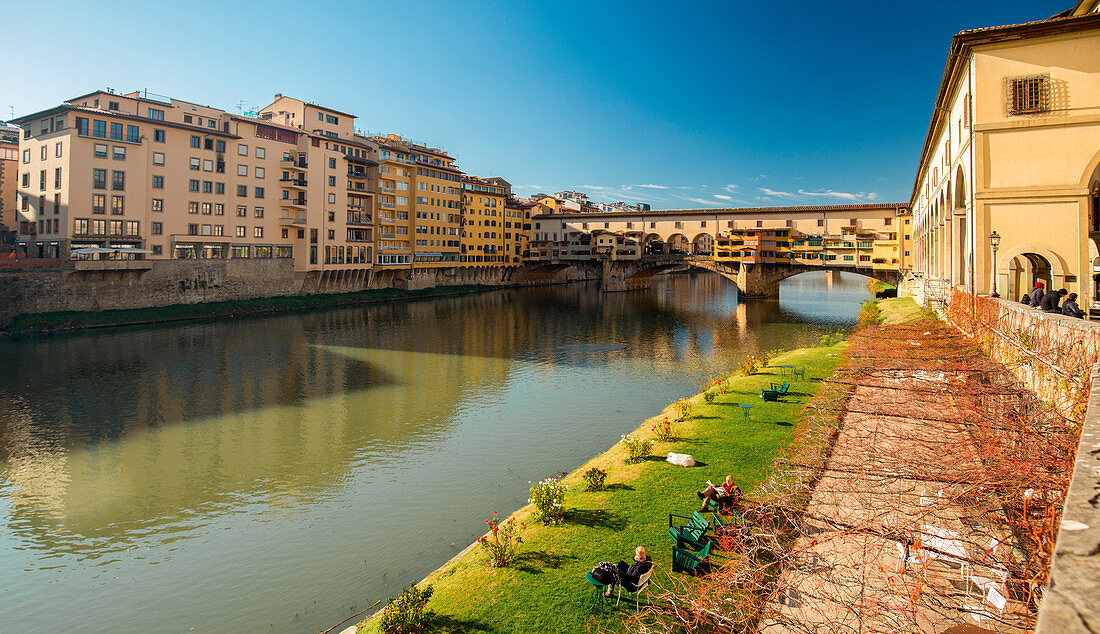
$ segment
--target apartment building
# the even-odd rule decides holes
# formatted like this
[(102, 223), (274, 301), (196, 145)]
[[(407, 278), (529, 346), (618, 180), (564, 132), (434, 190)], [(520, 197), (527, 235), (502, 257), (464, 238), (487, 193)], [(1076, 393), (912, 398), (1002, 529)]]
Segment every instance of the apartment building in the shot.
[(461, 204), (463, 173), (454, 165), (454, 159), (442, 150), (407, 140), (397, 134), (368, 137), (377, 148), (380, 193), (378, 197), (378, 257), (375, 265), (386, 268), (433, 268), (459, 265), (461, 252), (462, 209)]
[(52, 108), (14, 120), (24, 130), (20, 142), (19, 247), (31, 257), (188, 259), (193, 258), (292, 258), (296, 270), (321, 273), (328, 270), (369, 268), (373, 260), (373, 147), (355, 139), (353, 115), (279, 95), (255, 117), (241, 116), (200, 104), (143, 93), (117, 94), (106, 89), (77, 97)]
[(505, 202), (505, 254), (506, 260), (514, 264), (520, 264), (529, 254), (529, 243), (532, 229), (531, 218), (532, 211), (535, 207), (535, 203), (525, 200), (521, 200), (508, 195)]
[(512, 262), (506, 255), (506, 247), (511, 241), (506, 242), (505, 231), (506, 195), (504, 186), (492, 184), (480, 178), (467, 175), (462, 177), (462, 190), (461, 205), (462, 209), (461, 250), (460, 261), (475, 266), (499, 266)]
[(6, 252), (10, 250), (14, 243), (18, 223), (17, 214), (18, 196), (17, 192), (19, 155), (19, 139), (21, 135), (21, 128), (0, 124), (0, 252)]

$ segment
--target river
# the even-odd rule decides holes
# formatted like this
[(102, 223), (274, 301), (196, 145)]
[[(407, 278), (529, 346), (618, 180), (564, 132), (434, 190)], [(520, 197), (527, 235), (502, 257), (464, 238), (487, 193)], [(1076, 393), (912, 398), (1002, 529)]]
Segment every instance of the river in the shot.
[(850, 328), (866, 294), (865, 277), (808, 273), (783, 282), (780, 299), (739, 302), (735, 285), (715, 274), (659, 276), (649, 291), (602, 295), (596, 285), (583, 283), (270, 317), (83, 332), (66, 336), (0, 339), (0, 619), (3, 631), (164, 632), (318, 632), (429, 573), (478, 537), (491, 511), (509, 512), (525, 503), (527, 482), (575, 468), (677, 398), (695, 394), (705, 378), (732, 371), (748, 353), (814, 344), (823, 333)]

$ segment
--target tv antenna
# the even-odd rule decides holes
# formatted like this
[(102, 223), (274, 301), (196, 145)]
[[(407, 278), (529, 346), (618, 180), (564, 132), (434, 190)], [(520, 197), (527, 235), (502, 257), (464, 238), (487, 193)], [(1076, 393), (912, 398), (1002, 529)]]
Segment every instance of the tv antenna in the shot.
[(241, 100), (236, 104), (236, 108), (239, 114), (243, 112), (245, 104), (246, 103), (242, 100)]
[(14, 119), (14, 107), (13, 105), (9, 105), (10, 113), (10, 115), (9, 119)]

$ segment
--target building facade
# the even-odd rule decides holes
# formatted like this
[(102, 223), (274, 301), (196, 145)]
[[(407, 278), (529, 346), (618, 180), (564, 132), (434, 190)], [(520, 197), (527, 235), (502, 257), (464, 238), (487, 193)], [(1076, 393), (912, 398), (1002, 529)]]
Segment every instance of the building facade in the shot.
[(1037, 280), (1081, 294), (1084, 305), (1093, 305), (1098, 296), (1096, 274), (1100, 267), (1097, 239), (1100, 234), (1100, 3), (1087, 0), (1058, 15), (1030, 23), (960, 32), (953, 39), (918, 167), (910, 203), (913, 211), (911, 267), (917, 276), (980, 293), (994, 292), (1017, 299)]
[(17, 188), (19, 180), (19, 141), (21, 134), (21, 128), (0, 124), (0, 254), (13, 250), (18, 224), (17, 210), (18, 200)]

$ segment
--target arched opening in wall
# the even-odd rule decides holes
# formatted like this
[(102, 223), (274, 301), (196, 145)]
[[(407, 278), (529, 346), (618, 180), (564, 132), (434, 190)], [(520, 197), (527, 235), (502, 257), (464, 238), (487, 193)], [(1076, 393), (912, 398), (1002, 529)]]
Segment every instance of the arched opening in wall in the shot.
[(953, 209), (952, 213), (956, 226), (954, 230), (954, 261), (953, 280), (956, 285), (966, 285), (967, 251), (967, 221), (965, 212), (966, 204), (966, 188), (964, 174), (961, 165), (957, 170), (954, 182), (954, 197), (951, 205)]
[(689, 252), (690, 244), (687, 238), (682, 234), (674, 234), (669, 238), (668, 245), (668, 253), (681, 255), (685, 255)]
[(666, 248), (666, 244), (660, 236), (660, 235), (654, 233), (644, 234), (642, 241), (642, 249), (644, 254), (651, 255), (661, 254), (665, 253)]
[(713, 255), (715, 242), (713, 236), (707, 233), (703, 233), (696, 236), (692, 241), (692, 255)]
[(954, 185), (954, 202), (953, 207), (957, 209), (966, 207), (966, 191), (965, 178), (962, 166), (959, 166), (956, 173)]
[(1052, 268), (1050, 262), (1041, 255), (1033, 253), (1023, 253), (1013, 258), (1009, 264), (1008, 270), (1009, 288), (1001, 291), (1007, 299), (1020, 300), (1023, 295), (1031, 292), (1036, 281), (1042, 281), (1045, 289), (1050, 289), (1052, 281)]

